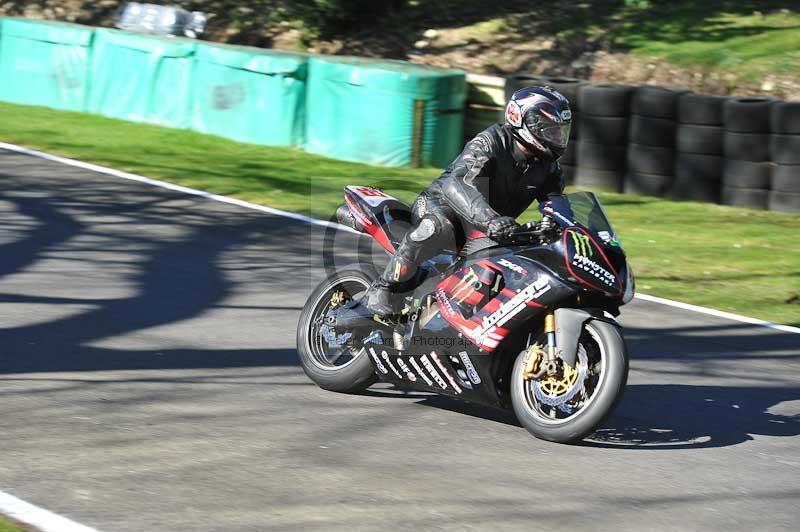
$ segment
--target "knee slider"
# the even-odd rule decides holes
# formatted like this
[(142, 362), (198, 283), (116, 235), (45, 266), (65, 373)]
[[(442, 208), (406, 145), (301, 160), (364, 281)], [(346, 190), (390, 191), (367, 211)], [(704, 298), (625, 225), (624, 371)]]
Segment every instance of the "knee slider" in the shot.
[(441, 223), (435, 216), (425, 216), (409, 234), (409, 239), (414, 242), (425, 242), (440, 232), (441, 228)]

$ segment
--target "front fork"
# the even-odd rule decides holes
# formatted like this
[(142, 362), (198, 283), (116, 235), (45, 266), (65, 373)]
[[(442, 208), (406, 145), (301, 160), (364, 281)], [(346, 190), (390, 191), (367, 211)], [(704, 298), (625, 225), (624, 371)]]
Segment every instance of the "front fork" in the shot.
[(556, 320), (554, 311), (550, 311), (545, 315), (544, 326), (544, 332), (546, 336), (546, 347), (534, 342), (527, 350), (525, 368), (523, 375), (525, 380), (537, 380), (547, 376), (555, 376), (558, 372), (558, 368), (556, 350)]

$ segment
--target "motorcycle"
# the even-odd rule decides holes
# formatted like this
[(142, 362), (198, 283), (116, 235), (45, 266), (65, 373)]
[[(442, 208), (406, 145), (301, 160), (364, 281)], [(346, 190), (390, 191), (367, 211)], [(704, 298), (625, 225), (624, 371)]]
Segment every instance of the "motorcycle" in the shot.
[[(374, 315), (348, 321), (341, 318), (343, 308), (353, 305), (378, 275), (370, 266), (359, 265), (343, 268), (318, 285), (306, 302), (297, 328), (297, 348), (305, 373), (322, 389), (356, 394), (379, 380), (408, 389), (431, 392), (501, 408), (511, 408), (522, 425), (537, 438), (569, 444), (584, 439), (599, 426), (621, 398), (628, 377), (628, 353), (617, 321), (619, 307), (633, 300), (635, 281), (624, 251), (596, 195), (585, 191), (553, 197), (538, 206), (543, 218), (520, 226), (506, 242), (496, 242), (474, 228), (465, 231), (468, 237), (459, 250), (446, 251), (422, 264), (407, 295), (402, 313), (391, 320)], [(345, 204), (336, 212), (340, 223), (372, 237), (392, 254), (404, 234), (397, 221), (410, 222), (410, 207), (377, 188), (350, 186), (345, 188)]]

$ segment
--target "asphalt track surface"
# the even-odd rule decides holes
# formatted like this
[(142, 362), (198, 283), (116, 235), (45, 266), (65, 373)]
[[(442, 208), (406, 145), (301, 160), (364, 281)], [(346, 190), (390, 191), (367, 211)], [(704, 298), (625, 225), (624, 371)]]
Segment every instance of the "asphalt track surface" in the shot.
[(800, 336), (641, 301), (627, 307), (621, 319), (632, 356), (630, 382), (622, 405), (593, 440), (581, 446), (565, 446), (534, 440), (509, 414), (427, 394), (405, 394), (382, 386), (363, 396), (338, 395), (318, 389), (301, 373), (294, 345), (294, 328), (305, 297), (322, 276), (320, 251), (324, 228), (0, 150), (0, 490), (103, 531), (249, 530), (705, 530), (798, 530), (800, 503)]

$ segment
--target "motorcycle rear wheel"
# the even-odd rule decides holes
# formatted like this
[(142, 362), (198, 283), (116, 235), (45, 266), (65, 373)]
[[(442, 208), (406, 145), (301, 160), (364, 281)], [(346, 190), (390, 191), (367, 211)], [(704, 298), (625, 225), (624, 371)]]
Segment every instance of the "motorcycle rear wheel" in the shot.
[(593, 432), (611, 412), (621, 398), (627, 381), (628, 371), (628, 357), (624, 340), (616, 326), (606, 322), (594, 320), (586, 323), (579, 342), (579, 358), (575, 368), (580, 373), (579, 365), (585, 364), (587, 371), (580, 393), (559, 408), (540, 401), (542, 393), (536, 393), (536, 387), (541, 385), (540, 381), (527, 380), (523, 377), (527, 355), (526, 350), (519, 354), (512, 369), (511, 401), (514, 411), (521, 424), (533, 435), (538, 438), (559, 443), (576, 443)]
[(296, 338), (297, 348), (302, 367), (307, 376), (320, 387), (327, 390), (344, 393), (358, 393), (372, 385), (377, 379), (371, 362), (363, 349), (339, 349), (330, 345), (322, 336), (321, 331), (322, 319), (330, 308), (332, 295), (337, 292), (344, 292), (348, 298), (352, 298), (363, 292), (372, 282), (374, 275), (359, 269), (345, 269), (330, 277), (318, 285), (308, 298), (299, 319)]

